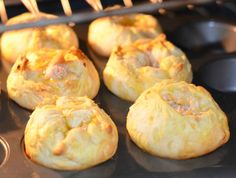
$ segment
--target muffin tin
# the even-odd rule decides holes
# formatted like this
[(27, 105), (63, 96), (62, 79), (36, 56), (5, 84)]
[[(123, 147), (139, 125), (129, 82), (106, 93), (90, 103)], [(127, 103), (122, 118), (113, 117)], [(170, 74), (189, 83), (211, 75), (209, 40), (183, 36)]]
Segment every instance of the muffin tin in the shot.
[(214, 53), (228, 53), (235, 52), (236, 50), (236, 30), (235, 26), (226, 22), (218, 20), (200, 20), (198, 21), (193, 22), (186, 24), (185, 24), (176, 31), (174, 35), (173, 39), (177, 45), (185, 51), (187, 50), (193, 52), (202, 54), (207, 52)]
[(9, 157), (9, 146), (5, 139), (1, 137), (0, 138), (0, 167), (4, 165), (7, 161)]
[(235, 54), (230, 56), (224, 56), (216, 58), (213, 60), (202, 66), (199, 70), (199, 77), (200, 81), (204, 83), (206, 85), (216, 90), (223, 92), (235, 92), (236, 90), (236, 79), (232, 76), (236, 76), (236, 58)]
[[(119, 133), (119, 143), (117, 152), (112, 159), (104, 163), (89, 169), (82, 171), (58, 171), (46, 168), (34, 163), (25, 155), (23, 141), (24, 133), (24, 129), (31, 112), (22, 108), (8, 98), (5, 83), (7, 75), (3, 68), (1, 68), (1, 80), (2, 86), (1, 99), (0, 132), (0, 177), (19, 178), (37, 178), (41, 177), (46, 178), (70, 178), (81, 177), (85, 178), (114, 177), (159, 177), (168, 178), (189, 177), (193, 178), (206, 177), (218, 177), (216, 178), (236, 177), (236, 136), (234, 131), (236, 128), (236, 92), (236, 69), (236, 54), (232, 53), (236, 51), (236, 25), (223, 20), (206, 20), (191, 18), (187, 13), (183, 16), (190, 21), (184, 21), (181, 25), (177, 25), (168, 32), (168, 39), (181, 47), (186, 53), (192, 63), (194, 74), (194, 78), (193, 83), (206, 87), (223, 110), (228, 116), (231, 135), (230, 141), (222, 147), (207, 155), (194, 159), (177, 161), (155, 157), (144, 152), (135, 145), (130, 139), (125, 128), (127, 112), (132, 103), (120, 99), (109, 92), (102, 83), (98, 96), (95, 99), (96, 103), (108, 113), (117, 125)], [(101, 76), (102, 71), (105, 66), (107, 59), (99, 56), (91, 50), (85, 40), (86, 35), (86, 24), (81, 27), (77, 25), (76, 30), (81, 40), (80, 45), (82, 49), (94, 62)], [(174, 19), (163, 16), (160, 20), (163, 25), (164, 31)], [(177, 18), (174, 23), (181, 22)], [(220, 44), (229, 44), (225, 46)], [(82, 31), (78, 30), (83, 27)]]

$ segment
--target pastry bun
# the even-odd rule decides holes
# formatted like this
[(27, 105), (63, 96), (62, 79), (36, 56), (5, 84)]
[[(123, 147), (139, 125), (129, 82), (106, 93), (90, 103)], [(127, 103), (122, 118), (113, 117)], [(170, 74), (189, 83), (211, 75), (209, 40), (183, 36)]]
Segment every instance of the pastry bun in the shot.
[(224, 144), (229, 140), (230, 135), (227, 118), (224, 112), (219, 107), (210, 94), (202, 87), (187, 83), (183, 81), (177, 82), (167, 80), (159, 83), (142, 93), (140, 97), (136, 101), (130, 108), (127, 118), (127, 123), (126, 127), (131, 138), (140, 148), (153, 155), (174, 159), (186, 159), (201, 156), (213, 151)]
[(19, 57), (13, 66), (7, 80), (7, 89), (9, 97), (17, 103), (23, 107), (33, 110), (38, 104), (42, 103), (50, 103), (51, 100), (60, 96), (87, 96), (90, 98), (94, 98), (97, 94), (99, 89), (100, 83), (99, 79), (98, 74), (92, 62), (78, 49), (74, 49), (67, 50), (43, 49), (33, 52), (28, 52), (26, 55)]
[(165, 79), (173, 79), (177, 81), (181, 81), (192, 82), (192, 74), (191, 65), (185, 55), (181, 50), (165, 39), (165, 35), (162, 34), (152, 40), (150, 39), (141, 39), (137, 41), (130, 45), (124, 46), (119, 46), (114, 49), (105, 68), (103, 72), (103, 78), (105, 84), (111, 92), (123, 99), (131, 101), (135, 101), (140, 94), (145, 90), (151, 87), (158, 82)]
[(144, 14), (132, 14), (130, 15), (116, 16), (99, 18), (92, 22), (89, 27), (88, 37), (88, 41), (90, 46), (94, 51), (100, 55), (108, 57), (110, 55), (113, 48), (119, 45), (126, 45), (130, 44), (139, 39), (144, 38), (153, 38), (162, 32), (161, 28), (157, 20), (153, 16)]
[[(25, 55), (26, 52), (31, 51), (37, 50), (41, 48), (67, 49), (73, 47), (78, 48), (78, 40), (76, 35), (74, 31), (70, 27), (66, 25), (61, 24), (59, 25), (52, 25), (44, 27), (34, 28), (29, 28), (20, 30), (16, 30), (3, 33), (1, 39), (1, 56), (3, 64), (7, 71), (9, 71), (11, 67), (20, 55)], [(30, 13), (24, 13), (20, 15), (12, 18), (5, 24), (8, 25), (12, 25), (22, 23), (33, 22), (38, 20), (56, 18), (56, 16), (48, 14), (42, 13), (36, 16)]]
[(29, 120), (26, 126), (24, 140), (26, 153), (31, 160), (35, 162), (50, 168), (62, 170), (82, 170), (94, 166), (111, 158), (116, 152), (118, 141), (118, 134), (117, 129), (111, 118), (90, 99), (86, 97), (59, 97), (54, 104), (41, 106), (37, 107), (31, 115)]

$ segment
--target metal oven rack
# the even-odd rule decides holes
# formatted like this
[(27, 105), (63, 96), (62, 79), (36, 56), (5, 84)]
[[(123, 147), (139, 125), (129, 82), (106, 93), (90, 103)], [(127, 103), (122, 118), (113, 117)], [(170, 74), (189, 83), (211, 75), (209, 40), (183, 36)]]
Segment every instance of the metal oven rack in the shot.
[[(62, 15), (55, 19), (40, 20), (40, 21), (28, 23), (13, 25), (9, 25), (7, 26), (2, 23), (1, 25), (0, 23), (0, 33), (6, 31), (10, 30), (26, 28), (33, 27), (37, 27), (44, 26), (52, 24), (65, 23), (73, 22), (78, 24), (90, 21), (100, 17), (117, 15), (133, 13), (142, 12), (152, 12), (160, 10), (166, 10), (177, 9), (182, 7), (186, 7), (190, 8), (194, 6), (202, 5), (210, 3), (216, 3), (220, 4), (226, 1), (227, 0), (167, 0), (160, 2), (154, 3), (150, 3), (150, 2), (146, 0), (147, 1), (138, 1), (138, 3), (133, 2), (135, 4), (131, 7), (123, 8), (115, 10), (107, 11), (102, 11), (98, 12), (90, 10), (89, 11), (79, 12), (73, 13), (72, 15), (68, 16)], [(12, 1), (13, 4), (17, 2), (18, 1)], [(42, 0), (37, 3), (42, 3)]]

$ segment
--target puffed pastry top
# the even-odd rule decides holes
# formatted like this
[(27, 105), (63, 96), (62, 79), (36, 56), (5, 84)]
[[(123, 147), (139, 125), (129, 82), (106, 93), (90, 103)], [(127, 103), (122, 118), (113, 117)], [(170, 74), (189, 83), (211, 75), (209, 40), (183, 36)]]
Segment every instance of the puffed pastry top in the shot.
[(162, 32), (161, 28), (157, 20), (153, 16), (144, 14), (131, 14), (129, 15), (115, 16), (99, 18), (92, 22), (89, 27), (88, 37), (88, 41), (91, 48), (97, 53), (103, 56), (109, 57), (111, 53), (113, 48), (119, 45), (126, 45), (130, 44), (139, 39), (144, 38), (154, 38)]
[(181, 81), (192, 82), (192, 74), (191, 65), (188, 60), (186, 56), (178, 47), (174, 46), (171, 42), (167, 41), (163, 33), (154, 39), (141, 39), (137, 41), (130, 45), (121, 45), (114, 49), (109, 59), (103, 72), (103, 78), (105, 84), (111, 92), (123, 99), (131, 101), (135, 101), (140, 94), (145, 90), (151, 87), (155, 84), (165, 79), (172, 79), (177, 81)]
[(174, 159), (186, 159), (200, 156), (213, 151), (224, 144), (229, 140), (230, 135), (227, 118), (225, 114), (214, 100), (207, 90), (202, 87), (187, 83), (183, 81), (179, 82), (175, 82), (170, 80), (166, 80), (159, 83), (142, 93), (140, 97), (136, 101), (130, 108), (127, 118), (127, 124), (126, 126), (131, 139), (142, 149), (153, 155)]
[(32, 114), (26, 126), (24, 138), (25, 148), (26, 153), (31, 160), (35, 162), (50, 168), (62, 170), (82, 170), (94, 166), (111, 158), (116, 152), (118, 141), (118, 134), (117, 129), (111, 118), (90, 99), (86, 97), (59, 97), (54, 104), (48, 105), (38, 106)]
[[(15, 30), (3, 33), (1, 39), (1, 58), (9, 63), (13, 64), (20, 55), (25, 55), (26, 52), (31, 51), (37, 50), (41, 48), (67, 49), (73, 47), (78, 48), (78, 40), (76, 35), (72, 28), (66, 25), (60, 24), (58, 25), (52, 25), (44, 27), (34, 28), (30, 28), (19, 30)], [(40, 20), (47, 19), (56, 18), (56, 16), (49, 14), (41, 13), (36, 16), (36, 15), (29, 13), (24, 13), (20, 15), (9, 19), (6, 25), (12, 25), (22, 23), (32, 22)]]
[(35, 109), (36, 106), (41, 103), (50, 103), (51, 100), (60, 96), (87, 96), (90, 98), (94, 98), (97, 94), (99, 89), (100, 83), (99, 79), (98, 74), (92, 62), (78, 49), (73, 49), (67, 50), (43, 49), (33, 52), (29, 52), (24, 56), (18, 58), (16, 62), (13, 66), (7, 80), (7, 89), (9, 97), (23, 107), (30, 109)]

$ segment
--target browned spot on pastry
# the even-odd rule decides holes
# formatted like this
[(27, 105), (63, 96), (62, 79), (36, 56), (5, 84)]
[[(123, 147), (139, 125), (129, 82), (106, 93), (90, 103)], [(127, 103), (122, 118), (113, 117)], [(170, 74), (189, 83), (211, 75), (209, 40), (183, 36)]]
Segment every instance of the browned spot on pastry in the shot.
[(177, 71), (181, 71), (183, 69), (184, 65), (181, 63), (182, 64), (178, 64), (176, 67)]
[(153, 48), (153, 47), (154, 46), (150, 45), (146, 47), (148, 48), (146, 50), (149, 52), (151, 52)]
[(66, 148), (64, 143), (62, 142), (58, 144), (53, 150), (53, 154), (58, 156), (63, 154), (65, 152)]
[(60, 52), (56, 54), (53, 58), (51, 63), (52, 65), (64, 63), (65, 62), (64, 57), (64, 53), (62, 52)]
[(83, 66), (86, 67), (86, 63), (84, 62), (83, 61)]
[(32, 156), (26, 152), (27, 157), (30, 159), (32, 159)]
[(37, 92), (41, 92), (39, 93), (44, 92), (50, 91), (46, 88), (38, 87), (37, 87)]
[(109, 134), (112, 133), (112, 126), (110, 124), (106, 124), (103, 129)]
[(167, 49), (168, 49), (168, 46), (166, 44), (166, 35), (164, 34), (160, 34), (158, 38), (157, 39), (158, 42), (162, 44), (161, 45)]
[(156, 39), (162, 42), (166, 40), (166, 35), (164, 34), (160, 34), (158, 38)]
[(69, 50), (69, 54), (70, 53), (76, 56), (81, 60), (86, 59), (86, 57), (82, 51), (78, 50), (76, 49), (78, 48), (73, 47)]
[(22, 71), (26, 69), (28, 63), (28, 59), (25, 57), (21, 57), (21, 62), (17, 67), (18, 70)]
[(76, 55), (77, 51), (77, 48), (73, 47), (72, 46), (69, 50), (69, 53)]
[(122, 56), (123, 55), (121, 46), (117, 46), (117, 48), (115, 52), (116, 55), (118, 56)]

